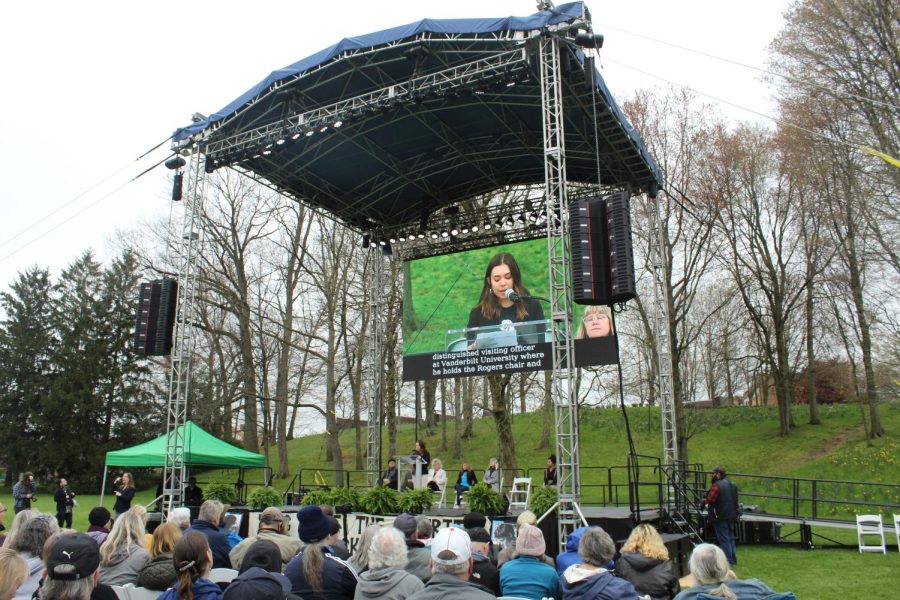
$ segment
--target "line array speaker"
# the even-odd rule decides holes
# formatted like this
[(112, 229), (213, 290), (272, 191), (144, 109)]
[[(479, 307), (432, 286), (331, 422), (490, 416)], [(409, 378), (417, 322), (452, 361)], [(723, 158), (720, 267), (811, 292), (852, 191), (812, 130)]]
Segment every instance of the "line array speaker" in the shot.
[(636, 296), (636, 283), (634, 274), (629, 195), (622, 191), (601, 199), (597, 198), (574, 202), (569, 209), (569, 229), (571, 241), (572, 259), (573, 298), (576, 303), (592, 305), (609, 305), (628, 301)]
[(178, 285), (176, 280), (169, 278), (142, 283), (140, 287), (133, 343), (134, 352), (146, 355), (168, 355), (171, 351), (172, 345)]

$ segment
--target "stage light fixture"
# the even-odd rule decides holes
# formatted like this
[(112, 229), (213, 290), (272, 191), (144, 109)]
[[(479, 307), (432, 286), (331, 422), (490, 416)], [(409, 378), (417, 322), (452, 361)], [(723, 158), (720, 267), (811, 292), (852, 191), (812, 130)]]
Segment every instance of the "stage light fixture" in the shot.
[(430, 236), (432, 240), (433, 239), (438, 239), (439, 237), (439, 236), (438, 232), (431, 232)]
[(397, 237), (393, 236), (391, 236), (390, 238), (389, 236), (388, 242), (392, 244), (398, 242)]
[(297, 140), (302, 135), (301, 132), (297, 131), (299, 132), (294, 133), (291, 137), (292, 140)]
[(277, 146), (278, 145), (283, 145), (286, 141), (286, 139), (285, 138), (281, 138), (276, 141)]
[(444, 238), (445, 238), (449, 237), (449, 233), (447, 230), (443, 230), (440, 232), (440, 236)]
[(604, 40), (604, 36), (600, 34), (584, 32), (578, 32), (575, 37), (575, 43), (583, 48), (602, 48)]
[(319, 132), (322, 133), (326, 132), (328, 128), (328, 126), (326, 125), (324, 125), (320, 127)]
[(261, 153), (265, 156), (271, 155), (272, 154), (272, 150), (270, 149), (266, 149)]
[(489, 230), (492, 228), (493, 224), (489, 221), (485, 221), (482, 226), (484, 230)]
[(453, 225), (450, 231), (450, 235), (455, 237), (456, 236), (459, 234), (459, 230), (457, 226)]
[(310, 129), (305, 132), (306, 137), (310, 137), (315, 134), (313, 129)]
[(341, 127), (343, 124), (343, 122), (340, 118), (333, 123), (333, 127), (336, 129)]
[(467, 226), (463, 226), (461, 230), (461, 231), (463, 234), (467, 234), (470, 232), (470, 228)]
[(425, 237), (425, 233), (423, 232), (418, 232), (415, 237), (418, 239), (424, 239)]

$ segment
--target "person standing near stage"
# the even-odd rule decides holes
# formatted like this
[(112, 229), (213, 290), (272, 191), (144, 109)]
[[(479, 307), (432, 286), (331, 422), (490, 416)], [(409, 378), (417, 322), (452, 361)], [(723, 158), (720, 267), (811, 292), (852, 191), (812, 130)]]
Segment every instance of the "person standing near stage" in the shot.
[(12, 493), (14, 500), (14, 511), (16, 514), (24, 510), (30, 509), (36, 490), (33, 473), (29, 472), (25, 472), (20, 480), (13, 487)]
[(75, 494), (69, 487), (65, 478), (61, 478), (58, 483), (58, 487), (54, 495), (57, 511), (57, 521), (60, 528), (64, 526), (67, 528), (72, 528), (73, 509), (75, 505)]
[(734, 524), (739, 515), (737, 487), (729, 480), (724, 467), (716, 466), (712, 471), (713, 482), (705, 498), (708, 511), (708, 518), (714, 529), (718, 543), (731, 566), (737, 564), (734, 530)]
[(113, 493), (117, 497), (113, 508), (117, 518), (130, 510), (132, 500), (135, 494), (134, 482), (131, 473), (126, 472), (121, 476), (115, 479), (113, 489)]

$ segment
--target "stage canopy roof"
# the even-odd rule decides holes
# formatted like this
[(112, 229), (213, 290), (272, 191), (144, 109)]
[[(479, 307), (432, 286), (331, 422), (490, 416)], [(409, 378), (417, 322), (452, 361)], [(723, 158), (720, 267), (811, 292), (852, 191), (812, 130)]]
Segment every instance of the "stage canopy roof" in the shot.
[[(187, 466), (208, 466), (244, 468), (263, 467), (265, 463), (265, 456), (244, 450), (216, 438), (191, 421), (187, 421), (183, 427), (185, 443), (184, 459)], [(163, 467), (165, 463), (166, 444), (167, 436), (163, 435), (155, 439), (132, 447), (106, 453), (106, 466), (151, 467)]]
[(507, 186), (537, 184), (544, 180), (543, 134), (539, 50), (541, 36), (558, 35), (562, 41), (560, 68), (568, 180), (642, 190), (662, 179), (638, 133), (627, 120), (589, 58), (574, 42), (575, 31), (587, 29), (591, 19), (582, 2), (574, 2), (529, 16), (488, 19), (424, 20), (367, 35), (349, 38), (270, 75), (222, 109), (175, 132), (175, 147), (181, 149), (195, 143), (205, 155), (207, 171), (228, 165), (262, 178), (285, 194), (331, 213), (362, 232), (409, 225), (442, 208)]

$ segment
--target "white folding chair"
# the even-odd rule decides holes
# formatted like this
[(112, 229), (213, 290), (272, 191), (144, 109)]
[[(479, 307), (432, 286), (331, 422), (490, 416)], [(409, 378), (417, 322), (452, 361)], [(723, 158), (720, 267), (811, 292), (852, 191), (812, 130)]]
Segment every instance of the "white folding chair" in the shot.
[(513, 479), (512, 487), (509, 489), (508, 495), (511, 509), (527, 509), (530, 498), (531, 477), (518, 477)]
[(894, 524), (895, 532), (897, 539), (898, 546), (898, 550), (900, 550), (900, 515), (894, 513)]
[[(856, 515), (859, 552), (881, 552), (886, 554), (886, 548), (884, 531), (882, 518), (880, 514), (878, 515)], [(867, 538), (877, 537), (879, 542), (878, 544), (867, 543)]]
[(138, 587), (131, 583), (123, 585), (122, 587), (127, 594), (126, 597), (130, 600), (154, 600), (160, 596), (162, 592), (142, 587)]
[(130, 596), (129, 589), (123, 586), (117, 585), (110, 585), (109, 587), (114, 591), (117, 597), (121, 600), (130, 600)]
[(440, 490), (440, 499), (438, 503), (438, 508), (446, 508), (446, 495), (447, 483), (443, 486), (439, 486)]
[(215, 583), (225, 583), (230, 582), (240, 574), (236, 569), (227, 568), (223, 568), (215, 568), (210, 571), (209, 580)]

